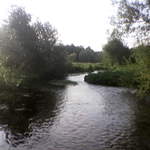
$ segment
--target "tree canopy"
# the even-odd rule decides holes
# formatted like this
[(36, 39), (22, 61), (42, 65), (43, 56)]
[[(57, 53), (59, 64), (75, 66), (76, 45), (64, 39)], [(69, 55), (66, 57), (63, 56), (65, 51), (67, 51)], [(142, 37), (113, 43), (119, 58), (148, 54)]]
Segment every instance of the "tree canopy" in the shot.
[(150, 32), (150, 1), (148, 0), (142, 0), (144, 1), (138, 0), (132, 0), (134, 1), (126, 0), (113, 0), (114, 3), (118, 10), (116, 18), (114, 16), (112, 19), (112, 24), (116, 26), (114, 27), (119, 30), (119, 31), (123, 36), (128, 35), (126, 36), (132, 35), (138, 44), (150, 44), (150, 38), (149, 40)]
[[(49, 24), (51, 23), (44, 23), (44, 24), (39, 21), (37, 21), (34, 23), (32, 22), (32, 18), (30, 14), (26, 13), (25, 9), (18, 7), (14, 7), (11, 11), (7, 21), (5, 23), (0, 29), (0, 54), (1, 59), (0, 60), (0, 64), (2, 64), (5, 70), (10, 69), (11, 69), (11, 72), (17, 72), (17, 73), (20, 79), (23, 76), (27, 78), (52, 78), (58, 76), (63, 76), (65, 73), (66, 58), (65, 53), (62, 49), (58, 48), (57, 43), (57, 31)], [(55, 71), (58, 70), (56, 69), (62, 68), (63, 66), (64, 70)]]
[(92, 49), (89, 47), (85, 48), (81, 46), (69, 45), (63, 45), (63, 47), (66, 52), (68, 56), (68, 59), (75, 62), (90, 62), (94, 63), (95, 62), (99, 62), (100, 60), (100, 52), (96, 52)]
[(108, 61), (107, 62), (107, 63), (114, 64), (124, 64), (126, 59), (130, 56), (130, 51), (128, 47), (124, 46), (122, 42), (118, 39), (113, 39), (109, 41), (108, 42), (103, 48), (103, 51), (104, 55), (103, 53), (104, 60)]

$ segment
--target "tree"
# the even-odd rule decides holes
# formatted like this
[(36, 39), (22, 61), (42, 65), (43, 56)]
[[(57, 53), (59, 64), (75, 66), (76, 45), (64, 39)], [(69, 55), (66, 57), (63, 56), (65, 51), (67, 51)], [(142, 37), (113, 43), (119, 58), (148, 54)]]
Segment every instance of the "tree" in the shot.
[(123, 44), (120, 40), (116, 39), (113, 39), (109, 41), (108, 42), (103, 48), (103, 54), (104, 52), (103, 56), (104, 62), (106, 59), (107, 63), (113, 64), (111, 65), (116, 64), (123, 64), (125, 63), (125, 59), (127, 59), (128, 58), (130, 54), (130, 50), (125, 46)]
[(138, 70), (137, 77), (138, 75), (137, 80), (139, 83), (139, 87), (138, 87), (141, 95), (142, 94), (148, 94), (149, 96), (150, 90), (150, 46), (146, 46), (142, 45), (138, 47), (133, 49), (133, 57), (135, 58), (135, 62), (137, 65)]
[(62, 45), (63, 48), (66, 52), (68, 56), (68, 59), (75, 62), (99, 62), (100, 60), (100, 53), (98, 52), (96, 52), (89, 47), (85, 48), (81, 46), (67, 45)]
[[(48, 22), (43, 24), (42, 23), (38, 21), (39, 22), (36, 22), (33, 26), (37, 39), (36, 40), (36, 47), (37, 51), (40, 55), (41, 59), (40, 59), (42, 64), (44, 65), (40, 67), (42, 68), (41, 69), (43, 73), (50, 73), (53, 69), (54, 66), (53, 57), (54, 46), (56, 45), (57, 37), (57, 32)], [(56, 57), (58, 57), (57, 55)]]
[(67, 69), (67, 64), (68, 66), (67, 61), (66, 53), (65, 51), (61, 45), (57, 45), (54, 47), (54, 51), (52, 53), (52, 59), (51, 57), (52, 61), (51, 61), (53, 65), (53, 66), (52, 70), (49, 75), (51, 75), (52, 73), (53, 77), (54, 78), (60, 78), (64, 77), (65, 73), (66, 75)]
[(99, 58), (99, 52), (95, 52), (89, 47), (87, 47), (87, 48), (80, 51), (78, 59), (79, 62), (94, 62), (92, 63), (96, 62), (99, 62), (100, 61)]
[(49, 22), (47, 22), (43, 24), (41, 22), (37, 21), (34, 25), (34, 30), (36, 34), (37, 40), (37, 45), (39, 50), (43, 53), (48, 53), (53, 50), (55, 43), (56, 45), (57, 37), (57, 31), (51, 26)]
[[(32, 79), (44, 79), (46, 76), (46, 79), (51, 79), (57, 77), (63, 76), (65, 73), (65, 67), (63, 71), (63, 69), (62, 69), (66, 64), (66, 59), (65, 53), (62, 49), (58, 48), (56, 48), (57, 38), (57, 32), (49, 23), (45, 23), (43, 24), (40, 22), (32, 23), (31, 16), (30, 14), (26, 13), (24, 9), (19, 7), (14, 7), (11, 12), (7, 22), (0, 29), (0, 67), (5, 69), (0, 69), (3, 70), (12, 70), (8, 72), (11, 73), (9, 72), (15, 73), (16, 77), (17, 75), (21, 78)], [(56, 70), (59, 69), (59, 71)], [(5, 72), (7, 71), (2, 71)]]
[(136, 36), (136, 43), (141, 44), (150, 44), (150, 37), (149, 39), (150, 33), (150, 1), (148, 0), (142, 0), (144, 1), (138, 0), (131, 1), (129, 0), (113, 0), (113, 1), (117, 6), (118, 10), (117, 17), (115, 18), (113, 17), (111, 22), (114, 26), (115, 24), (115, 28), (118, 29), (122, 36), (127, 36), (131, 35), (135, 38)]
[(150, 46), (146, 46), (143, 45), (139, 46), (133, 49), (133, 55), (137, 64), (142, 66), (142, 68), (145, 67), (143, 68), (147, 68), (147, 71), (150, 67)]
[[(8, 22), (5, 26), (4, 28), (6, 28), (9, 36), (10, 37), (7, 42), (10, 41), (16, 41), (17, 45), (19, 46), (18, 48), (14, 47), (13, 48), (10, 42), (8, 51), (10, 54), (13, 50), (15, 58), (12, 60), (12, 53), (10, 56), (11, 61), (17, 61), (17, 65), (21, 66), (23, 72), (28, 72), (35, 73), (35, 74), (39, 72), (39, 67), (41, 62), (36, 60), (41, 60), (39, 52), (37, 51), (36, 40), (37, 42), (37, 37), (33, 27), (32, 28), (31, 21), (31, 15), (27, 13), (26, 13), (24, 9), (19, 7), (16, 7), (12, 9), (12, 10), (9, 17)], [(20, 56), (20, 59), (17, 57)], [(5, 47), (4, 50), (5, 52)], [(12, 66), (13, 68), (13, 63)]]

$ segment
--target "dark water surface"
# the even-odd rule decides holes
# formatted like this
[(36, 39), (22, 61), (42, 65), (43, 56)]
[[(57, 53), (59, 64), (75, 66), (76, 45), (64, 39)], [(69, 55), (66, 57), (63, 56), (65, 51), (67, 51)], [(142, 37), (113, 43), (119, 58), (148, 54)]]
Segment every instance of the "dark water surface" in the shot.
[(150, 150), (150, 107), (139, 103), (135, 97), (128, 93), (128, 89), (99, 86), (88, 84), (83, 81), (84, 74), (80, 75), (72, 75), (67, 78), (73, 81), (77, 81), (79, 85), (69, 85), (65, 87), (56, 88), (52, 87), (43, 91), (30, 91), (22, 93), (0, 93), (0, 150)]

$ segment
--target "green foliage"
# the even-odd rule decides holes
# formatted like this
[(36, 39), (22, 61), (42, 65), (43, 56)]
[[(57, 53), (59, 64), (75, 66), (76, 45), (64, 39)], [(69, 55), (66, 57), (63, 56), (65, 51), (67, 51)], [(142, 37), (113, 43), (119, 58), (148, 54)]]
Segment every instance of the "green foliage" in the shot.
[(97, 70), (104, 69), (102, 64), (98, 63), (74, 63), (70, 64), (70, 66), (68, 72), (72, 73), (85, 72), (91, 72)]
[(150, 8), (150, 1), (148, 0), (142, 0), (144, 1), (138, 0), (134, 1), (126, 0), (117, 0), (113, 1), (117, 6), (118, 11), (116, 17), (113, 18), (111, 23), (114, 25), (115, 29), (113, 34), (121, 39), (127, 40), (128, 36), (133, 38), (135, 39), (131, 42), (139, 46), (131, 49), (132, 55), (130, 56), (130, 60), (126, 61), (127, 63), (128, 61), (127, 65), (126, 70), (130, 70), (132, 68), (136, 74), (135, 78), (138, 85), (136, 88), (138, 89), (138, 94), (141, 96), (150, 94), (150, 45), (149, 47), (150, 41), (150, 37), (149, 39), (150, 31)]
[(139, 83), (140, 83), (138, 89), (139, 87), (139, 95), (149, 95), (150, 93), (150, 71), (144, 71), (140, 72), (140, 73), (137, 79), (138, 79)]
[(113, 65), (118, 64), (120, 65), (125, 64), (126, 59), (128, 59), (130, 55), (130, 51), (127, 47), (126, 48), (120, 40), (116, 39), (113, 39), (109, 41), (108, 42), (103, 48), (103, 62), (108, 65), (112, 66)]
[(71, 62), (75, 62), (76, 61), (76, 57), (77, 57), (76, 53), (72, 53), (68, 55), (68, 61)]
[(90, 83), (106, 85), (113, 86), (120, 86), (131, 87), (136, 88), (138, 92), (137, 94), (142, 97), (150, 94), (150, 47), (142, 45), (138, 47), (133, 49), (132, 50), (132, 54), (130, 58), (131, 59), (126, 60), (126, 64), (125, 65), (121, 65), (107, 66), (109, 67), (108, 71), (100, 72), (96, 74), (89, 74), (89, 75), (85, 77), (85, 81), (89, 82)]
[(81, 46), (67, 45), (62, 45), (63, 49), (66, 51), (68, 58), (69, 61), (74, 62), (80, 62), (91, 63), (95, 63), (100, 62), (100, 61), (101, 57), (100, 59), (101, 54), (100, 52), (96, 52), (89, 47), (85, 48)]
[(134, 49), (133, 55), (135, 59), (136, 63), (138, 67), (138, 75), (137, 79), (139, 82), (139, 94), (141, 95), (150, 94), (150, 46), (146, 46), (142, 45), (143, 46), (140, 46)]
[(14, 7), (11, 12), (8, 20), (0, 29), (0, 65), (1, 71), (0, 76), (1, 80), (4, 80), (5, 84), (13, 83), (11, 85), (17, 85), (25, 82), (25, 80), (29, 82), (29, 80), (51, 79), (53, 78), (60, 77), (64, 76), (66, 69), (65, 70), (66, 64), (66, 56), (64, 51), (56, 45), (57, 39), (57, 31), (48, 23), (43, 24), (40, 22), (32, 23), (32, 19), (30, 14), (26, 13), (23, 8)]
[[(18, 71), (19, 70), (15, 70), (11, 71), (13, 70), (9, 67), (6, 67), (5, 64), (6, 58), (1, 58), (0, 61), (1, 59), (0, 64), (0, 88), (3, 89), (1, 88), (6, 88), (6, 86), (9, 87), (13, 86), (18, 87), (22, 82), (22, 78), (19, 76)], [(23, 78), (23, 75), (22, 76)]]
[(132, 86), (137, 84), (136, 81), (137, 80), (133, 80), (134, 78), (134, 74), (133, 72), (125, 71), (117, 71), (113, 70), (115, 71), (107, 71), (95, 73), (90, 74), (86, 76), (85, 77), (85, 81), (90, 83), (97, 84), (105, 85), (110, 86), (121, 86), (130, 87), (131, 84)]
[(138, 47), (133, 50), (133, 55), (137, 64), (140, 65), (141, 69), (144, 67), (145, 69), (149, 69), (150, 67), (150, 46), (146, 46), (142, 45)]
[(94, 52), (90, 47), (88, 47), (84, 50), (81, 50), (79, 54), (79, 62), (95, 62), (100, 61), (99, 58), (98, 53)]
[(54, 78), (63, 78), (67, 71), (67, 62), (66, 53), (63, 48), (63, 47), (58, 45), (54, 47), (54, 49), (51, 54), (51, 64), (48, 64), (53, 66), (50, 71), (49, 74), (47, 72), (46, 75), (49, 75), (50, 79), (51, 77)]
[(149, 31), (150, 25), (150, 4), (149, 0), (112, 0), (116, 6), (117, 10), (117, 14), (116, 16), (112, 18), (111, 22), (119, 32), (121, 36), (125, 38), (124, 39), (128, 38), (128, 36), (132, 36), (134, 39), (137, 44), (138, 42), (138, 45), (143, 43), (145, 44), (149, 44), (150, 42), (149, 36), (150, 34), (150, 29)]

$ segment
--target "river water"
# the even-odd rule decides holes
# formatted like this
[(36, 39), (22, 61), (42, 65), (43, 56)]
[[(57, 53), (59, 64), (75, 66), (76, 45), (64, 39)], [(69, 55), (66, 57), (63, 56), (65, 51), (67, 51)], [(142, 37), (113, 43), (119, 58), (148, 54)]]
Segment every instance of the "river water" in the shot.
[(77, 74), (75, 75), (70, 75), (67, 79), (78, 82), (78, 85), (68, 85), (65, 87), (50, 87), (42, 92), (34, 91), (30, 91), (22, 93), (1, 93), (0, 98), (0, 150), (150, 150), (150, 111), (148, 106), (138, 102), (136, 97), (129, 93), (129, 89), (121, 88), (108, 87), (88, 84), (84, 82), (84, 74)]

